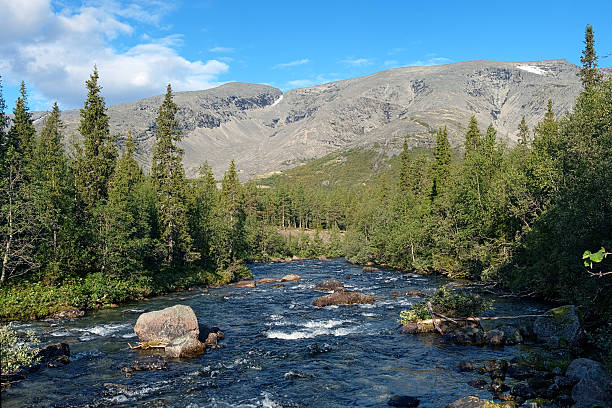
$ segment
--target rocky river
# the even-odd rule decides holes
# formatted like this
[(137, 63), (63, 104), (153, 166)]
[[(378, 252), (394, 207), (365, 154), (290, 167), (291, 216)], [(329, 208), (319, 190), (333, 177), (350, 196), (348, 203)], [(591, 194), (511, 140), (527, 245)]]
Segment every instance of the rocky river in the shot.
[[(302, 281), (259, 285), (253, 288), (227, 287), (195, 290), (93, 312), (74, 320), (48, 320), (17, 324), (18, 330), (33, 329), (44, 343), (69, 342), (71, 352), (70, 363), (62, 367), (41, 369), (7, 389), (2, 396), (2, 407), (96, 407), (100, 406), (239, 407), (366, 407), (385, 406), (393, 394), (418, 397), (421, 407), (441, 407), (469, 394), (491, 399), (490, 391), (471, 387), (467, 382), (483, 377), (476, 372), (458, 372), (458, 362), (468, 360), (479, 366), (492, 359), (510, 359), (529, 351), (530, 345), (507, 346), (499, 348), (454, 345), (433, 334), (408, 335), (398, 333), (400, 312), (421, 299), (415, 296), (392, 297), (393, 292), (421, 291), (428, 294), (445, 281), (441, 278), (382, 269), (366, 272), (342, 258), (327, 261), (311, 260), (250, 265), (255, 278), (277, 278), (289, 274), (301, 275)], [(221, 327), (227, 337), (220, 344), (224, 347), (190, 359), (165, 359), (158, 370), (138, 371), (127, 377), (121, 368), (133, 366), (135, 361), (157, 363), (163, 358), (159, 352), (130, 350), (128, 344), (138, 341), (132, 329), (140, 312), (160, 309), (177, 304), (189, 305), (203, 324)], [(316, 307), (311, 304), (321, 293), (312, 292), (315, 284), (330, 279), (340, 280), (347, 289), (373, 295), (378, 301), (370, 305)], [(547, 309), (546, 305), (510, 298), (498, 297), (489, 315), (510, 315), (539, 313)]]

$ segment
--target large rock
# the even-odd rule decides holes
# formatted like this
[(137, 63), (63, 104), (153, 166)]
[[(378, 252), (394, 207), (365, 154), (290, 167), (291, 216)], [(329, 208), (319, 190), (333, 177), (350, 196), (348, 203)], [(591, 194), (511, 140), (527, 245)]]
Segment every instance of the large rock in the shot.
[(162, 343), (169, 343), (174, 339), (182, 336), (187, 335), (197, 339), (199, 334), (199, 328), (197, 318), (194, 312), (189, 306), (181, 305), (177, 305), (165, 309), (141, 314), (138, 319), (133, 330), (142, 342), (155, 341)]
[(280, 282), (299, 282), (301, 281), (301, 277), (299, 275), (293, 274), (289, 274), (284, 276), (280, 279)]
[(197, 337), (193, 337), (190, 333), (184, 335), (174, 339), (165, 346), (165, 352), (167, 357), (176, 358), (191, 357), (205, 353), (205, 344), (199, 341)]
[(341, 292), (336, 292), (318, 298), (313, 301), (313, 305), (320, 307), (335, 305), (369, 304), (374, 304), (374, 296), (368, 295), (362, 293), (349, 291), (343, 291)]
[(234, 287), (239, 288), (253, 288), (257, 285), (256, 284), (254, 280), (241, 280), (243, 281), (239, 281), (233, 284)]
[(446, 405), (446, 408), (489, 408), (490, 406), (489, 401), (485, 399), (481, 399), (475, 396), (469, 396), (460, 399), (450, 404)]
[(490, 330), (485, 333), (485, 341), (487, 345), (494, 346), (500, 346), (504, 345), (505, 341), (505, 334), (504, 332), (500, 330), (494, 329), (495, 330)]
[(578, 317), (575, 312), (575, 307), (572, 305), (568, 305), (549, 310), (543, 317), (538, 317), (534, 323), (534, 333), (538, 341), (544, 343), (552, 348), (573, 346), (577, 346), (582, 336), (582, 328)]
[(603, 364), (586, 358), (580, 358), (571, 362), (566, 371), (566, 376), (573, 381), (577, 381), (572, 390), (571, 396), (575, 403), (574, 408), (590, 408), (594, 406), (612, 407), (612, 375), (608, 372)]
[(387, 404), (388, 406), (397, 407), (413, 408), (419, 406), (420, 402), (418, 398), (410, 396), (398, 395), (394, 395), (388, 400)]
[(324, 292), (333, 291), (345, 291), (344, 286), (340, 281), (336, 280), (326, 280), (324, 281), (316, 284), (313, 290), (316, 291)]
[(256, 281), (256, 283), (257, 285), (264, 284), (276, 283), (281, 281), (280, 279), (276, 278), (263, 278)]

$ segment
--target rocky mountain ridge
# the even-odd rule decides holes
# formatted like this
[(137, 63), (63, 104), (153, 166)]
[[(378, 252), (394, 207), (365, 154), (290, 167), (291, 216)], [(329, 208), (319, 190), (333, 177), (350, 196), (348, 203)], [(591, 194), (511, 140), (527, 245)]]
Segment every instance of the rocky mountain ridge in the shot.
[[(183, 129), (184, 162), (188, 175), (194, 175), (206, 160), (213, 168), (215, 175), (220, 176), (227, 168), (230, 160), (234, 158), (243, 180), (259, 175), (290, 168), (336, 150), (356, 147), (376, 149), (389, 155), (397, 153), (406, 137), (410, 146), (433, 146), (438, 127), (447, 126), (452, 145), (460, 147), (470, 117), (475, 114), (483, 131), (491, 123), (498, 129), (498, 136), (514, 143), (518, 125), (523, 115), (531, 128), (543, 118), (548, 98), (553, 99), (555, 115), (562, 115), (571, 109), (582, 85), (576, 74), (580, 68), (564, 60), (528, 62), (505, 62), (475, 61), (433, 66), (396, 68), (361, 77), (283, 92), (271, 86), (241, 83), (229, 83), (209, 90), (175, 93), (175, 101), (179, 107), (178, 119)], [(146, 167), (150, 167), (155, 131), (155, 120), (163, 95), (108, 107), (111, 131), (120, 135), (120, 143), (130, 129), (137, 143), (139, 161)], [(79, 110), (62, 112), (66, 136), (76, 135), (79, 119)], [(43, 115), (38, 115), (37, 125), (41, 126)]]

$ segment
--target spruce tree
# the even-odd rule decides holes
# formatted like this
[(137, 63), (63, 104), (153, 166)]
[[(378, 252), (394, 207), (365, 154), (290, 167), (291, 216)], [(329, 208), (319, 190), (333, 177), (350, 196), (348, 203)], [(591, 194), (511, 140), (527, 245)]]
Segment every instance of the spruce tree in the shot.
[(450, 177), (451, 159), (451, 155), (450, 144), (448, 138), (448, 134), (446, 126), (444, 128), (440, 128), (437, 134), (434, 149), (433, 179), (432, 196), (432, 200), (446, 189)]
[(482, 135), (478, 127), (478, 124), (475, 116), (472, 116), (469, 123), (468, 130), (465, 137), (465, 145), (464, 143), (465, 151), (465, 155), (468, 156), (473, 153), (476, 152), (480, 144), (481, 139)]
[(7, 118), (5, 114), (6, 104), (5, 106), (5, 101), (3, 97), (2, 82), (2, 78), (0, 75), (0, 167), (4, 168), (4, 157), (6, 146), (6, 128), (8, 123)]
[(578, 74), (581, 78), (585, 90), (589, 90), (601, 83), (603, 77), (602, 73), (597, 70), (597, 57), (594, 46), (594, 41), (593, 28), (591, 25), (587, 25), (585, 33), (585, 47), (582, 53), (581, 62), (583, 66)]
[(410, 163), (409, 150), (406, 137), (404, 139), (402, 151), (400, 157), (400, 170), (399, 181), (400, 191), (405, 192), (409, 190), (411, 184), (410, 177)]
[(48, 253), (44, 254), (50, 264), (58, 261), (58, 235), (66, 221), (71, 201), (71, 182), (67, 163), (62, 144), (62, 123), (60, 117), (60, 111), (56, 102), (51, 112), (47, 117), (35, 147), (33, 161), (33, 173), (34, 195), (39, 223), (44, 229), (44, 244)]
[(101, 200), (106, 200), (108, 193), (108, 183), (114, 170), (117, 154), (117, 150), (115, 146), (115, 138), (110, 136), (109, 123), (109, 118), (106, 113), (105, 101), (100, 92), (102, 88), (98, 83), (99, 77), (97, 69), (95, 67), (93, 73), (86, 82), (88, 93), (84, 106), (80, 111), (81, 121), (78, 129), (83, 139), (83, 145), (78, 147), (75, 165), (75, 183), (80, 196), (90, 213)]
[(15, 106), (13, 123), (8, 133), (3, 151), (3, 163), (0, 184), (3, 194), (0, 218), (0, 234), (1, 244), (0, 253), (2, 257), (2, 270), (0, 274), (0, 284), (10, 278), (23, 275), (38, 267), (35, 257), (35, 252), (39, 235), (39, 230), (33, 205), (31, 178), (32, 172), (31, 163), (35, 131), (27, 104), (27, 98), (25, 86), (22, 81), (20, 93)]
[(187, 189), (185, 174), (182, 162), (183, 150), (177, 146), (181, 140), (182, 136), (176, 116), (179, 107), (173, 102), (171, 86), (169, 85), (163, 102), (159, 109), (157, 120), (156, 136), (153, 154), (152, 177), (157, 190), (158, 198), (158, 221), (160, 230), (161, 240), (164, 246), (165, 261), (170, 263), (183, 261), (191, 246), (191, 239), (188, 233), (186, 198)]
[(518, 127), (518, 134), (517, 138), (520, 145), (526, 146), (528, 145), (530, 136), (530, 132), (528, 127), (526, 123), (525, 116), (523, 116), (521, 121)]

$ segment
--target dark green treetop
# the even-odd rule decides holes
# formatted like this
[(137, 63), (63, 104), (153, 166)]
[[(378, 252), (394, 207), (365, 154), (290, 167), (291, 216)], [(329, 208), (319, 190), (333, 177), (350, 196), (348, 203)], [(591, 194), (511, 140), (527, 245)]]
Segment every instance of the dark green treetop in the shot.
[(585, 47), (582, 53), (581, 62), (583, 66), (578, 74), (581, 78), (585, 90), (589, 90), (601, 83), (603, 77), (602, 73), (597, 70), (597, 57), (594, 46), (594, 38), (592, 25), (587, 25), (585, 33)]

